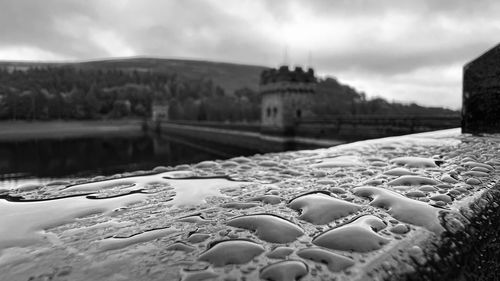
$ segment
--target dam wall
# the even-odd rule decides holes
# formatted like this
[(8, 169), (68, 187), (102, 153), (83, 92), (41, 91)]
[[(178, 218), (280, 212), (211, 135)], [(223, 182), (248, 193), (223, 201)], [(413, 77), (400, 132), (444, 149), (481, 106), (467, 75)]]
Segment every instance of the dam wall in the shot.
[(324, 147), (328, 147), (351, 141), (377, 138), (423, 132), (441, 129), (460, 127), (460, 117), (454, 116), (420, 117), (372, 116), (352, 116), (323, 119), (305, 119), (284, 131), (281, 127), (262, 126), (258, 123), (228, 123), (220, 122), (172, 120), (157, 122), (150, 122), (147, 126), (166, 134), (172, 134), (221, 144), (244, 148), (257, 148), (262, 152)]

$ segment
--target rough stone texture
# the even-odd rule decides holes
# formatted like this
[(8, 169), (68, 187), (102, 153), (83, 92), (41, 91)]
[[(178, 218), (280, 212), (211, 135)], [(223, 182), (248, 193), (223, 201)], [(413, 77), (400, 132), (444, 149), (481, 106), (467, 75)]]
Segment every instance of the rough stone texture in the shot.
[(360, 142), (324, 149), (267, 154), (172, 167), (158, 167), (152, 171), (141, 171), (75, 183), (55, 183), (32, 188), (3, 191), (0, 200), (0, 280), (206, 280), (294, 280), (487, 280), (498, 278), (498, 241), (500, 214), (499, 201), (500, 135), (489, 135), (480, 137), (460, 134), (458, 129)]
[(463, 120), (462, 129), (463, 133), (496, 133), (500, 132), (500, 45), (498, 45), (464, 66), (463, 75), (463, 97), (462, 116)]

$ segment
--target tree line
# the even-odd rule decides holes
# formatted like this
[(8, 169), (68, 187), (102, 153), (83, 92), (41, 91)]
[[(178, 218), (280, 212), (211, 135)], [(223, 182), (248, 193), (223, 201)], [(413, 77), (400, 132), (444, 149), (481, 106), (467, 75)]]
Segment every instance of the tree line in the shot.
[[(0, 69), (0, 120), (35, 120), (104, 119), (134, 117), (139, 118), (148, 118), (151, 114), (151, 106), (153, 102), (164, 102), (169, 104), (169, 118), (176, 120), (190, 120), (232, 122), (256, 122), (260, 120), (260, 96), (257, 91), (249, 88), (242, 88), (228, 94), (223, 88), (207, 78), (194, 79), (184, 77), (180, 74), (172, 74), (159, 72), (117, 69), (109, 70), (83, 69), (72, 66), (58, 66), (54, 67), (35, 67), (22, 70), (14, 70)], [(367, 99), (365, 94), (347, 85), (342, 84), (334, 78), (318, 79), (317, 90), (313, 99), (312, 111), (317, 116), (373, 114), (380, 115), (450, 115), (458, 112), (441, 108), (432, 108), (411, 104), (391, 103), (381, 98)]]
[(151, 106), (153, 102), (167, 102), (170, 106), (170, 118), (175, 119), (223, 121), (228, 120), (236, 121), (257, 120), (259, 116), (260, 104), (257, 93), (247, 88), (240, 89), (231, 94), (226, 94), (222, 87), (216, 85), (209, 79), (191, 79), (185, 78), (180, 75), (155, 72), (142, 72), (138, 71), (78, 69), (74, 67), (48, 67), (9, 71), (5, 69), (0, 69), (0, 119), (46, 120), (59, 119), (102, 119), (132, 117), (147, 118), (151, 113)]

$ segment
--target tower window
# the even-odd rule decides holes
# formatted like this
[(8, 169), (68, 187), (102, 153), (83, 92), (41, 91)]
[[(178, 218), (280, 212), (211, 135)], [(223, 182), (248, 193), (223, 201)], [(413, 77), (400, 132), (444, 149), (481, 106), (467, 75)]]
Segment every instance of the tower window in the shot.
[(297, 118), (301, 118), (301, 109), (297, 109), (296, 112), (296, 116)]
[(276, 116), (277, 115), (277, 111), (278, 111), (276, 107), (274, 107), (273, 110), (273, 115)]
[(267, 117), (270, 117), (271, 115), (271, 109), (269, 106), (267, 109)]

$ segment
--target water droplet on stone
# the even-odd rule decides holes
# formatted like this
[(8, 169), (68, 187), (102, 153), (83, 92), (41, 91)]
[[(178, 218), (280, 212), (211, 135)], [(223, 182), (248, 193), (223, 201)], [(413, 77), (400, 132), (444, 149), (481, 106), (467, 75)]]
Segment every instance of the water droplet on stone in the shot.
[(207, 220), (200, 215), (192, 215), (190, 216), (182, 217), (177, 220), (177, 221), (181, 222), (196, 223), (207, 223), (211, 222), (211, 220)]
[(366, 187), (358, 187), (353, 189), (354, 194), (358, 196), (372, 198), (370, 205), (384, 209), (395, 218), (403, 222), (425, 227), (429, 230), (439, 234), (445, 229), (440, 225), (438, 217), (439, 209), (433, 207), (423, 202), (411, 199), (394, 192), (382, 188), (374, 187)]
[(264, 249), (261, 245), (247, 240), (238, 240), (229, 240), (219, 241), (211, 245), (211, 247), (206, 251), (199, 256), (198, 260), (202, 261), (206, 261), (217, 267), (224, 266), (230, 264), (242, 264), (246, 263), (250, 261), (255, 257), (263, 253)]
[(178, 251), (187, 252), (191, 252), (195, 250), (195, 247), (194, 247), (178, 241), (166, 247), (165, 249), (169, 251)]
[(396, 224), (396, 225), (392, 227), (389, 229), (392, 233), (399, 234), (406, 234), (410, 230), (408, 226), (404, 224)]
[(225, 208), (240, 209), (246, 209), (256, 207), (260, 205), (258, 203), (242, 202), (229, 202), (231, 203), (227, 203), (221, 204), (221, 207)]
[(473, 178), (469, 178), (466, 180), (466, 184), (473, 185), (477, 185), (481, 184), (481, 181), (479, 179)]
[(420, 191), (429, 192), (437, 191), (437, 188), (429, 185), (423, 185), (425, 186), (421, 186), (419, 189)]
[(179, 232), (178, 230), (173, 228), (162, 228), (160, 229), (155, 229), (146, 231), (139, 233), (126, 237), (114, 237), (108, 238), (103, 240), (98, 243), (98, 251), (104, 251), (120, 249), (136, 244), (145, 242), (153, 240), (165, 236)]
[(238, 166), (238, 163), (234, 161), (223, 161), (225, 162), (221, 163), (221, 166), (226, 168), (230, 167), (234, 167)]
[(282, 201), (281, 197), (274, 195), (262, 195), (264, 196), (260, 196), (252, 198), (248, 201), (258, 201), (262, 202), (266, 204), (271, 204), (273, 205), (278, 204)]
[(452, 202), (452, 198), (450, 196), (443, 194), (437, 194), (439, 195), (435, 195), (429, 198), (432, 200), (437, 201), (442, 201), (446, 203), (448, 203)]
[(154, 168), (153, 169), (152, 171), (156, 173), (161, 173), (166, 172), (172, 169), (164, 166), (158, 166)]
[(480, 177), (489, 177), (489, 174), (485, 172), (477, 171), (467, 171), (462, 174), (463, 176)]
[(376, 233), (387, 226), (379, 217), (371, 215), (365, 215), (347, 224), (334, 228), (323, 233), (313, 239), (313, 244), (331, 249), (348, 251), (365, 252), (380, 249), (383, 245), (388, 243), (390, 241)]
[(322, 159), (321, 163), (311, 165), (311, 167), (316, 168), (329, 168), (342, 167), (361, 166), (365, 165), (364, 163), (360, 161), (359, 157), (355, 156), (340, 156), (338, 157)]
[(309, 193), (311, 194), (302, 195), (291, 200), (288, 207), (301, 212), (299, 218), (315, 224), (326, 224), (336, 219), (347, 216), (361, 209), (361, 206), (332, 197), (323, 193)]
[(218, 277), (219, 275), (212, 270), (210, 268), (209, 270), (199, 271), (197, 271), (183, 272), (182, 276), (181, 281), (199, 281), (212, 280)]
[(338, 187), (330, 187), (332, 188), (327, 189), (331, 192), (335, 194), (343, 194), (347, 192), (343, 189)]
[(417, 173), (412, 172), (409, 170), (404, 168), (398, 167), (399, 168), (394, 168), (389, 170), (383, 173), (386, 175), (396, 176), (411, 175), (417, 175)]
[(439, 184), (439, 182), (430, 178), (425, 177), (421, 176), (415, 176), (405, 175), (393, 180), (387, 183), (391, 186), (412, 185), (434, 185)]
[(193, 166), (196, 168), (201, 169), (212, 169), (217, 167), (219, 165), (216, 162), (212, 161), (203, 161)]
[(353, 265), (354, 265), (354, 261), (351, 259), (343, 256), (324, 249), (318, 248), (310, 248), (306, 249), (302, 249), (297, 252), (297, 255), (302, 258), (311, 260), (317, 262), (326, 264), (328, 268), (331, 272), (338, 272)]
[(284, 259), (292, 253), (294, 252), (294, 249), (289, 247), (280, 246), (273, 249), (269, 254), (268, 252), (267, 257), (275, 259)]
[(470, 169), (472, 170), (470, 171), (476, 171), (486, 173), (490, 173), (491, 171), (490, 169), (482, 167), (474, 167)]
[(477, 167), (481, 167), (487, 169), (491, 171), (494, 170), (493, 166), (486, 164), (476, 162), (472, 161), (469, 161), (463, 164), (464, 166), (472, 168)]
[(436, 161), (439, 161), (431, 158), (413, 157), (401, 157), (390, 160), (391, 163), (394, 163), (398, 165), (403, 165), (410, 168), (425, 168), (438, 167)]
[(411, 191), (404, 194), (408, 197), (423, 197), (427, 196), (421, 191)]
[(255, 231), (257, 236), (262, 240), (273, 243), (287, 243), (295, 240), (304, 234), (303, 230), (300, 227), (285, 219), (275, 215), (265, 214), (255, 214), (251, 215), (247, 215), (234, 218), (228, 221), (226, 225)]
[(198, 233), (194, 233), (188, 237), (187, 241), (191, 243), (199, 243), (204, 241), (210, 237), (210, 235), (208, 234)]
[(283, 281), (298, 280), (308, 274), (308, 268), (303, 262), (294, 260), (286, 260), (288, 261), (283, 261), (272, 264), (265, 267), (261, 270), (260, 274), (260, 278), (265, 280), (274, 281)]
[(452, 183), (450, 184), (458, 183), (458, 180), (457, 180), (450, 175), (448, 174), (446, 174), (441, 177), (441, 181), (445, 182), (446, 183)]

